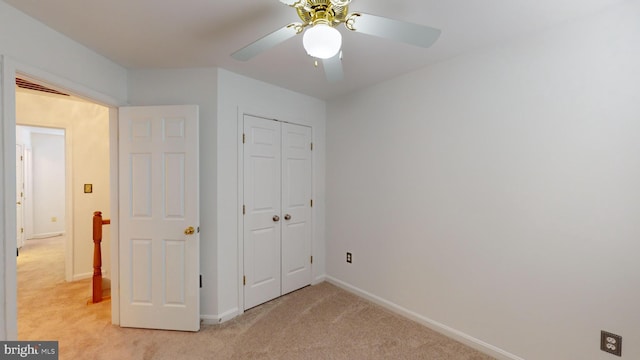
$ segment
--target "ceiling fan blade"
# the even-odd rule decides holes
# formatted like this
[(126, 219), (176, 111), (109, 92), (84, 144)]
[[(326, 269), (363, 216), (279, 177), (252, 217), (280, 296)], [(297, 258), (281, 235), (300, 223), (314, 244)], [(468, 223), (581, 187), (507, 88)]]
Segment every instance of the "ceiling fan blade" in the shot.
[(283, 42), (299, 33), (299, 24), (290, 24), (273, 32), (265, 36), (243, 48), (235, 52), (231, 55), (234, 59), (242, 61), (247, 61), (261, 53)]
[(440, 36), (441, 30), (427, 26), (400, 21), (374, 15), (362, 13), (355, 13), (348, 16), (347, 28), (354, 31), (380, 37), (398, 41), (426, 48), (430, 47)]
[(327, 59), (323, 59), (323, 66), (325, 74), (327, 81), (332, 83), (340, 81), (344, 79), (344, 74), (342, 64), (342, 52), (340, 52), (332, 58)]

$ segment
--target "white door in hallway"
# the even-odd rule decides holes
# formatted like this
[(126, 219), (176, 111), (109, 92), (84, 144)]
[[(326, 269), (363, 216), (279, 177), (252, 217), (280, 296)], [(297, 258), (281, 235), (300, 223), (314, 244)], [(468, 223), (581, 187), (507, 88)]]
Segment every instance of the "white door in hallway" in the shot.
[(25, 239), (24, 224), (24, 165), (23, 144), (16, 144), (16, 216), (17, 236), (16, 243), (18, 248), (21, 248), (24, 244)]
[(200, 327), (199, 284), (199, 217), (198, 106), (160, 106), (156, 107), (123, 107), (119, 112), (119, 202), (120, 322), (122, 327), (131, 327), (189, 331), (198, 331)]
[(244, 115), (243, 193), (244, 197), (243, 236), (244, 266), (244, 309), (250, 308), (310, 284), (311, 277), (311, 129), (312, 128)]

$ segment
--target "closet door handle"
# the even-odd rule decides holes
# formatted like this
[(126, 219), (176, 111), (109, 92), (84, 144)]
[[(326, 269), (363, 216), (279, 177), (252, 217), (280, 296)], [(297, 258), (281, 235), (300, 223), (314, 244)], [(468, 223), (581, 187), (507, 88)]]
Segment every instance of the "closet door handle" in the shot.
[(273, 219), (274, 222), (278, 222), (280, 219), (281, 218), (277, 215), (274, 215), (272, 219)]
[(285, 220), (290, 220), (291, 219), (291, 215), (290, 214), (286, 214), (284, 217)]

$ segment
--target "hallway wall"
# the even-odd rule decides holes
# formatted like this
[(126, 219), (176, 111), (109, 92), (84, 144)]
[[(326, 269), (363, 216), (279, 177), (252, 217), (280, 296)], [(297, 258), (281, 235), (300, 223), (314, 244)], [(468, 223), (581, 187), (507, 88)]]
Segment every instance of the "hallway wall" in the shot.
[(32, 190), (31, 196), (33, 201), (33, 236), (38, 237), (50, 236), (66, 232), (65, 231), (65, 136), (61, 135), (33, 132), (31, 133), (32, 155)]

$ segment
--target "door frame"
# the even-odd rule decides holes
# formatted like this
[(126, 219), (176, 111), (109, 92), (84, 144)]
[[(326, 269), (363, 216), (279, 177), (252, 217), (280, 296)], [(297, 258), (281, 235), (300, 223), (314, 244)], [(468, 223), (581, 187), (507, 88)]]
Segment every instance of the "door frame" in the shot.
[(118, 278), (119, 274), (118, 243), (118, 163), (117, 112), (119, 104), (117, 100), (109, 96), (72, 81), (26, 64), (5, 55), (0, 55), (1, 70), (0, 99), (0, 121), (2, 122), (4, 163), (2, 171), (3, 177), (3, 190), (2, 195), (3, 205), (0, 213), (5, 225), (14, 224), (10, 226), (4, 226), (4, 278), (0, 280), (0, 292), (4, 297), (4, 308), (0, 314), (4, 315), (4, 322), (0, 331), (0, 337), (9, 340), (17, 340), (17, 306), (16, 229), (15, 225), (16, 221), (15, 193), (16, 189), (15, 168), (15, 152), (16, 138), (15, 134), (16, 120), (16, 105), (15, 78), (19, 75), (27, 76), (32, 79), (41, 81), (77, 96), (109, 108), (110, 177), (111, 249), (112, 324), (119, 324), (119, 303)]
[[(226, 314), (219, 319), (219, 322), (224, 322), (236, 316), (241, 315), (245, 312), (244, 301), (244, 287), (243, 283), (244, 269), (244, 217), (243, 213), (244, 197), (244, 145), (243, 141), (244, 125), (244, 117), (247, 115), (268, 120), (308, 127), (312, 129), (311, 136), (311, 141), (314, 142), (314, 135), (313, 126), (309, 124), (303, 124), (271, 117), (264, 115), (257, 111), (251, 111), (238, 107), (237, 117), (237, 131), (238, 137), (237, 144), (237, 172), (237, 196), (238, 200), (237, 207), (237, 236), (238, 272), (237, 276), (238, 292), (238, 298), (237, 313), (230, 314)], [(314, 153), (312, 150), (311, 155), (311, 197), (315, 199), (314, 174)], [(311, 235), (311, 252), (313, 256), (314, 231), (312, 226)], [(311, 206), (311, 213), (310, 218), (315, 224), (315, 208)], [(312, 270), (311, 284), (315, 283)]]

